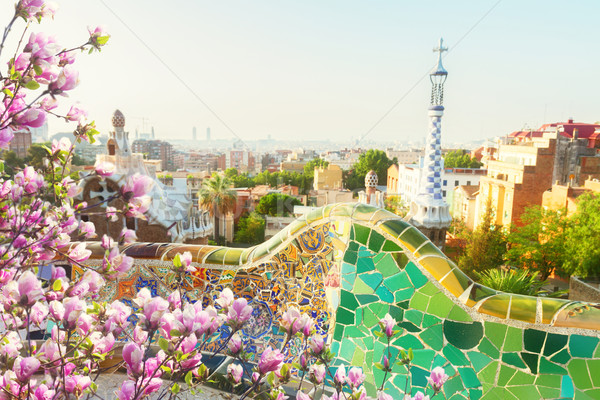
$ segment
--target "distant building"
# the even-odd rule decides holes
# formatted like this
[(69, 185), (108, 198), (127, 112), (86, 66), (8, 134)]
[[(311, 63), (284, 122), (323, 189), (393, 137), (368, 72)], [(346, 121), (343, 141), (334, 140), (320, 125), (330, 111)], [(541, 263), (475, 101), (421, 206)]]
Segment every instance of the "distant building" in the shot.
[(454, 188), (452, 207), (450, 209), (451, 216), (456, 220), (462, 220), (468, 229), (473, 230), (475, 225), (477, 198), (477, 193), (479, 189), (479, 185), (461, 185)]
[(304, 173), (304, 166), (309, 162), (307, 161), (282, 161), (280, 164), (279, 170), (282, 171), (294, 172), (301, 173), (299, 174)]
[(366, 174), (365, 179), (365, 191), (359, 192), (359, 196), (358, 201), (360, 203), (367, 204), (382, 208), (385, 208), (384, 196), (383, 192), (377, 190), (378, 177), (375, 171), (371, 170)]
[(600, 193), (600, 181), (596, 179), (589, 179), (584, 182), (584, 186), (580, 187), (573, 187), (569, 184), (566, 185), (554, 184), (551, 189), (543, 193), (542, 203), (542, 207), (555, 210), (566, 209), (567, 215), (571, 215), (576, 211), (578, 201), (580, 196), (586, 193)]
[(391, 160), (396, 157), (398, 164), (410, 164), (417, 163), (420, 157), (425, 155), (424, 149), (397, 150), (388, 149), (386, 152), (388, 158)]
[(234, 168), (238, 170), (238, 172), (249, 172), (254, 173), (256, 167), (255, 158), (251, 152), (243, 149), (239, 149), (237, 150), (233, 150), (227, 151), (223, 154), (219, 156), (218, 161), (218, 169), (223, 170), (223, 171), (229, 168)]
[(157, 179), (155, 170), (152, 166), (153, 162), (161, 164), (159, 160), (144, 160), (142, 154), (132, 152), (129, 143), (129, 133), (124, 130), (125, 116), (117, 109), (112, 118), (114, 129), (107, 142), (107, 154), (98, 155), (97, 162), (109, 162), (115, 165), (115, 173), (110, 177), (103, 180), (96, 177), (82, 182), (83, 189), (78, 200), (93, 204), (100, 203), (98, 212), (107, 206), (123, 207), (123, 201), (119, 198), (104, 202), (120, 190), (130, 176), (137, 173), (149, 176), (154, 180), (154, 186), (150, 193), (151, 203), (146, 219), (118, 216), (118, 221), (110, 221), (103, 213), (88, 215), (82, 215), (82, 219), (93, 222), (98, 235), (108, 234), (117, 238), (124, 227), (135, 230), (139, 241), (144, 242), (170, 242), (200, 244), (206, 244), (209, 236), (214, 229), (207, 212), (197, 209), (197, 203), (193, 202), (189, 194), (186, 178), (172, 179), (166, 186)]
[(133, 152), (145, 154), (149, 160), (162, 160), (162, 170), (175, 170), (174, 161), (173, 147), (170, 143), (159, 140), (137, 139), (132, 144), (132, 148)]
[(335, 190), (343, 188), (342, 170), (339, 166), (330, 164), (326, 167), (315, 167), (314, 171), (313, 190)]
[(9, 145), (9, 150), (15, 152), (16, 156), (22, 159), (28, 155), (28, 150), (32, 144), (32, 133), (27, 129), (14, 132), (14, 136), (12, 140)]

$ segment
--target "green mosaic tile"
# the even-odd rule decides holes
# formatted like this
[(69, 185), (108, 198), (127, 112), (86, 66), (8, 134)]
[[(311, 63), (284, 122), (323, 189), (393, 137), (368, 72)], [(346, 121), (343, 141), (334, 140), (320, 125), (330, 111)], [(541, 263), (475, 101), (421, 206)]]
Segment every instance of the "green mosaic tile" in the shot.
[(390, 316), (396, 320), (396, 321), (400, 321), (403, 319), (404, 315), (404, 310), (398, 307), (394, 306), (390, 306), (389, 311)]
[(525, 329), (523, 334), (524, 350), (535, 353), (540, 353), (543, 347), (546, 337), (546, 332), (533, 329)]
[(369, 308), (363, 308), (363, 323), (366, 327), (370, 328), (378, 324), (380, 320)]
[(359, 294), (373, 294), (374, 292), (373, 288), (368, 285), (361, 279), (356, 279), (353, 292), (358, 295)]
[(556, 374), (563, 375), (568, 373), (566, 369), (554, 363), (553, 363), (542, 357), (540, 358), (539, 367), (539, 373), (542, 374)]
[(537, 399), (541, 397), (536, 387), (532, 386), (512, 386), (507, 388), (514, 396), (520, 399)]
[(483, 301), (481, 305), (479, 306), (478, 311), (482, 313), (486, 314), (503, 319), (507, 317), (508, 312), (508, 308), (510, 304), (510, 294), (498, 294)]
[(382, 253), (377, 253), (373, 258), (373, 262), (376, 264), (383, 258), (388, 255), (388, 254), (381, 252)]
[(343, 263), (342, 264), (342, 275), (355, 274), (356, 272), (356, 267), (354, 264), (350, 264), (345, 262)]
[(492, 360), (491, 358), (484, 354), (477, 351), (471, 351), (467, 353), (469, 358), (472, 365), (476, 371), (480, 371), (488, 365)]
[(442, 318), (447, 318), (450, 311), (454, 306), (454, 303), (447, 296), (442, 293), (439, 293), (433, 297), (429, 303), (427, 310), (430, 313)]
[(344, 334), (344, 326), (340, 324), (336, 324), (334, 332), (333, 338), (335, 341), (339, 341), (343, 338)]
[(481, 386), (481, 384), (475, 373), (472, 368), (458, 368), (459, 373), (462, 379), (463, 383), (466, 388), (476, 388)]
[(567, 344), (568, 340), (568, 336), (566, 335), (549, 333), (546, 339), (544, 350), (543, 354), (546, 356), (550, 356), (563, 349)]
[(356, 264), (357, 258), (358, 260), (358, 256), (357, 252), (347, 249), (344, 255), (343, 261), (349, 264), (353, 264), (352, 265)]
[(388, 240), (387, 239), (384, 243), (382, 248), (381, 251), (386, 252), (391, 252), (402, 251), (402, 249), (399, 245), (392, 241)]
[(410, 332), (418, 332), (423, 331), (419, 327), (411, 322), (407, 321), (403, 321), (398, 323), (398, 326), (405, 329)]
[(379, 297), (377, 295), (363, 294), (357, 294), (355, 297), (360, 304), (363, 305), (378, 301), (379, 301)]
[(355, 313), (353, 312), (340, 307), (337, 311), (336, 316), (336, 322), (340, 323), (344, 325), (351, 325), (355, 324)]
[(510, 326), (509, 326), (502, 350), (508, 352), (521, 351), (523, 343), (523, 333), (520, 329)]
[(394, 296), (385, 286), (381, 285), (376, 290), (376, 295), (379, 297), (380, 301), (381, 301), (389, 303), (393, 303), (395, 299)]
[(484, 392), (486, 392), (481, 400), (521, 400), (511, 393), (506, 389), (502, 387), (493, 387), (488, 390)]
[(368, 246), (371, 251), (375, 252), (379, 252), (385, 240), (385, 238), (380, 234), (373, 230), (371, 230), (371, 232)]
[(410, 300), (410, 307), (416, 309), (425, 311), (426, 310), (430, 300), (430, 297), (427, 296), (419, 292), (415, 292), (411, 299)]
[(373, 208), (367, 205), (359, 203), (357, 203), (353, 209), (352, 212), (352, 219), (368, 222), (371, 218), (373, 214)]
[(389, 305), (385, 305), (380, 303), (375, 303), (368, 306), (368, 307), (378, 318), (378, 320), (383, 319), (386, 314), (388, 313), (389, 309)]
[(411, 261), (406, 265), (405, 270), (408, 274), (413, 285), (417, 289), (426, 284), (428, 280), (420, 270)]
[(359, 258), (356, 264), (357, 270), (357, 274), (360, 274), (366, 272), (371, 271), (375, 269), (374, 263), (372, 258), (368, 258), (364, 257), (363, 258)]
[(509, 386), (529, 385), (533, 384), (535, 380), (535, 376), (530, 374), (525, 373), (521, 371), (516, 371), (516, 372), (513, 376), (508, 383)]
[(561, 381), (561, 376), (556, 375), (552, 375), (542, 374), (544, 375), (539, 375), (536, 377), (535, 384), (537, 386), (542, 386), (552, 388), (560, 389)]
[(560, 389), (557, 389), (545, 387), (538, 387), (539, 393), (540, 391), (540, 396), (545, 399), (558, 398), (560, 395)]
[(596, 387), (600, 387), (600, 360), (596, 359), (592, 360), (586, 360), (587, 366), (588, 364), (588, 369), (592, 378), (593, 386)]
[(481, 382), (485, 382), (489, 384), (495, 384), (496, 376), (498, 368), (499, 363), (497, 362), (492, 362), (486, 367), (478, 373), (478, 378), (479, 378)]
[(555, 362), (553, 363), (566, 364), (571, 358), (571, 357), (567, 349), (564, 349), (555, 355), (550, 358), (550, 361)]
[(428, 241), (427, 237), (422, 234), (418, 229), (412, 227), (407, 229), (399, 236), (398, 240), (402, 243), (412, 252), (413, 252), (424, 243)]
[(464, 386), (461, 377), (457, 376), (452, 378), (451, 378), (444, 384), (443, 389), (443, 390), (446, 396), (450, 396), (454, 394), (463, 390), (464, 390)]
[(423, 344), (415, 337), (411, 335), (403, 335), (397, 339), (393, 342), (393, 346), (396, 346), (402, 349), (407, 350), (412, 348), (413, 350), (417, 349), (421, 349), (424, 348)]
[(521, 356), (523, 360), (527, 365), (532, 374), (537, 374), (538, 372), (539, 356), (540, 355), (531, 353), (521, 352)]
[(431, 296), (440, 293), (440, 291), (433, 283), (429, 282), (427, 282), (423, 287), (419, 289), (419, 292), (426, 295)]
[(340, 293), (340, 305), (345, 308), (350, 310), (354, 310), (359, 307), (359, 304), (355, 296), (350, 292), (345, 290), (341, 290)]
[(510, 367), (503, 365), (500, 368), (500, 372), (498, 376), (497, 386), (501, 387), (505, 387), (516, 372), (516, 370)]
[(399, 269), (404, 269), (408, 263), (409, 261), (408, 256), (403, 252), (393, 252), (395, 253), (390, 253), (394, 259)]
[(423, 319), (422, 327), (426, 328), (427, 327), (437, 324), (441, 323), (442, 320), (439, 318), (433, 315), (428, 314), (424, 314)]
[(405, 301), (408, 303), (408, 299), (409, 299), (413, 296), (414, 292), (414, 288), (410, 288), (406, 289), (400, 290), (394, 293), (395, 301), (397, 303)]
[(485, 335), (498, 349), (502, 348), (505, 338), (508, 326), (505, 324), (501, 324), (499, 323), (486, 321), (484, 324), (485, 330)]
[(459, 306), (458, 305), (454, 305), (448, 315), (448, 319), (450, 319), (456, 321), (470, 322), (472, 319), (469, 314), (465, 311)]
[(354, 240), (363, 244), (366, 245), (368, 242), (369, 235), (371, 231), (371, 229), (359, 224), (353, 224), (355, 237), (354, 236)]
[(338, 354), (337, 355), (338, 357), (343, 359), (348, 362), (351, 361), (354, 355), (354, 352), (357, 347), (351, 340), (345, 340), (341, 342), (341, 347)]
[(409, 309), (404, 313), (405, 319), (409, 321), (418, 326), (421, 326), (423, 317), (423, 313), (420, 311), (413, 309)]
[(443, 349), (443, 353), (446, 358), (455, 366), (464, 366), (471, 365), (469, 361), (462, 351), (457, 348), (451, 344), (447, 344)]
[(478, 400), (482, 397), (483, 393), (484, 392), (480, 389), (469, 389), (469, 395), (468, 399), (473, 400)]
[(519, 353), (503, 353), (502, 356), (502, 361), (518, 368), (526, 368), (527, 366), (523, 361), (520, 356)]
[(353, 274), (352, 275), (342, 276), (341, 283), (341, 285), (344, 290), (349, 290), (350, 292), (353, 288), (355, 281), (356, 276), (357, 275)]
[(474, 283), (471, 279), (458, 268), (455, 268), (439, 282), (445, 287), (456, 297), (458, 298)]
[(542, 303), (542, 322), (547, 324), (550, 323), (555, 314), (561, 307), (565, 305), (565, 300), (559, 299), (554, 299), (544, 298), (541, 299)]
[(372, 273), (360, 274), (360, 280), (361, 280), (374, 290), (381, 284), (383, 280), (383, 276), (379, 273), (376, 272)]
[(483, 328), (482, 324), (478, 322), (468, 323), (464, 323), (447, 320), (444, 320), (443, 327), (444, 335), (447, 341), (460, 349), (467, 350), (477, 346), (480, 342), (483, 336)]
[(528, 296), (512, 295), (511, 303), (510, 308), (509, 318), (522, 321), (531, 323), (535, 323), (536, 319), (537, 298)]
[(356, 323), (359, 328), (364, 328), (360, 325), (362, 325), (363, 319), (363, 308), (357, 308), (355, 311), (355, 317)]
[(434, 325), (426, 329), (418, 335), (422, 341), (430, 347), (438, 351), (442, 349), (444, 342), (443, 337), (443, 333), (442, 324), (437, 324), (439, 325)]
[(392, 291), (394, 291), (405, 288), (412, 287), (412, 283), (410, 281), (406, 272), (404, 271), (400, 271), (394, 275), (385, 279), (383, 284)]
[(419, 258), (430, 255), (438, 255), (444, 257), (446, 256), (440, 251), (440, 249), (431, 242), (429, 242), (423, 245), (414, 253), (416, 258)]
[(593, 387), (592, 384), (586, 362), (585, 360), (578, 359), (574, 359), (569, 362), (567, 367), (569, 372), (569, 376), (571, 377), (576, 388), (584, 390), (588, 389)]
[(380, 228), (395, 238), (399, 237), (401, 233), (411, 226), (409, 223), (404, 221), (400, 219), (390, 220), (386, 221), (379, 225), (379, 229)]
[(352, 365), (363, 365), (365, 358), (365, 353), (360, 347), (356, 347), (356, 349), (354, 355), (352, 359)]
[(600, 399), (600, 389), (589, 389), (591, 390), (587, 390), (583, 393), (588, 396), (589, 399), (596, 399), (594, 400)]
[(376, 263), (376, 267), (378, 271), (382, 273), (385, 278), (389, 277), (399, 272), (398, 267), (393, 258), (391, 254), (387, 254), (381, 253), (384, 257)]
[(562, 377), (561, 388), (561, 397), (572, 398), (574, 395), (574, 389), (572, 379), (568, 376), (566, 375)]
[(569, 338), (569, 350), (572, 356), (574, 357), (589, 358), (593, 357), (594, 351), (598, 343), (599, 339), (596, 337), (585, 336), (572, 334)]
[(411, 373), (413, 388), (414, 390), (415, 386), (416, 386), (424, 388), (427, 384), (427, 377), (429, 377), (430, 373), (429, 369), (424, 369), (417, 366), (412, 366), (410, 371)]
[(494, 290), (478, 284), (474, 284), (469, 295), (469, 298), (475, 302), (478, 302), (483, 299), (487, 297), (494, 295), (499, 292)]
[(500, 357), (500, 353), (498, 349), (489, 341), (487, 337), (484, 337), (478, 347), (478, 350), (494, 359), (498, 359)]

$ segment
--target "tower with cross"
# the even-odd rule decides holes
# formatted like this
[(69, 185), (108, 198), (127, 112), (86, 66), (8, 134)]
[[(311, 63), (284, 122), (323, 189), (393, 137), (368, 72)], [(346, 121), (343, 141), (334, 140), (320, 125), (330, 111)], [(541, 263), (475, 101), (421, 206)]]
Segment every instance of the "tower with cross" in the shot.
[(448, 73), (442, 65), (442, 53), (448, 50), (444, 45), (441, 38), (439, 44), (433, 51), (438, 53), (437, 64), (430, 73), (430, 80), (432, 85), (430, 105), (428, 109), (429, 121), (429, 130), (421, 174), (419, 193), (411, 204), (407, 219), (439, 247), (444, 248), (446, 232), (452, 220), (449, 211), (449, 207), (443, 198), (441, 182), (442, 171), (441, 142), (441, 121), (444, 110), (443, 104), (444, 86)]

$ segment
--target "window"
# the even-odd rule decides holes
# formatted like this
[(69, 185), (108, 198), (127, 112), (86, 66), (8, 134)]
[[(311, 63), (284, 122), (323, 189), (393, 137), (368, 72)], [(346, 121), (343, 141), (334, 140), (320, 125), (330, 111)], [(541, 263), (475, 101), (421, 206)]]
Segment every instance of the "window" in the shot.
[(446, 197), (446, 192), (444, 189), (442, 192), (442, 196), (445, 197)]
[(454, 186), (459, 186), (459, 181), (457, 180), (455, 180)]
[(467, 181), (466, 185), (471, 185), (471, 181)]
[(447, 180), (443, 180), (443, 186), (447, 186)]

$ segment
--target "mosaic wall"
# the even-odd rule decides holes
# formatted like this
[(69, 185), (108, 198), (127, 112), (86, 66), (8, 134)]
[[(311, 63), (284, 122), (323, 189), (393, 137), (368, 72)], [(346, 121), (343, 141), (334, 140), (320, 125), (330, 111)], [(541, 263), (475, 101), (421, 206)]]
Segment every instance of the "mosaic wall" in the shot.
[[(327, 335), (338, 358), (335, 362), (363, 366), (367, 375), (366, 386), (371, 395), (383, 383), (383, 373), (372, 366), (380, 361), (386, 348), (384, 341), (372, 334), (379, 329), (378, 321), (388, 312), (399, 321), (402, 332), (392, 343), (392, 355), (396, 356), (400, 349), (413, 348), (414, 360), (408, 376), (405, 368), (398, 366), (386, 380), (385, 387), (393, 395), (403, 391), (408, 378), (415, 390), (425, 388), (429, 370), (441, 365), (451, 377), (442, 389), (446, 399), (600, 399), (600, 305), (566, 300), (539, 298), (502, 293), (474, 283), (416, 229), (387, 211), (361, 204), (337, 204), (318, 209), (296, 221), (265, 243), (248, 249), (166, 244), (134, 244), (125, 251), (136, 258), (136, 266), (126, 278), (106, 288), (102, 296), (108, 300), (121, 298), (127, 301), (142, 287), (148, 287), (158, 295), (164, 295), (175, 284), (168, 270), (171, 260), (178, 252), (191, 251), (200, 269), (185, 281), (188, 297), (210, 304), (220, 289), (227, 286), (248, 299), (256, 310), (246, 333), (256, 339), (258, 353), (267, 345), (275, 346), (283, 340), (274, 323), (287, 306), (294, 305), (318, 319), (318, 331)], [(96, 244), (92, 246), (97, 261), (104, 252)]]

